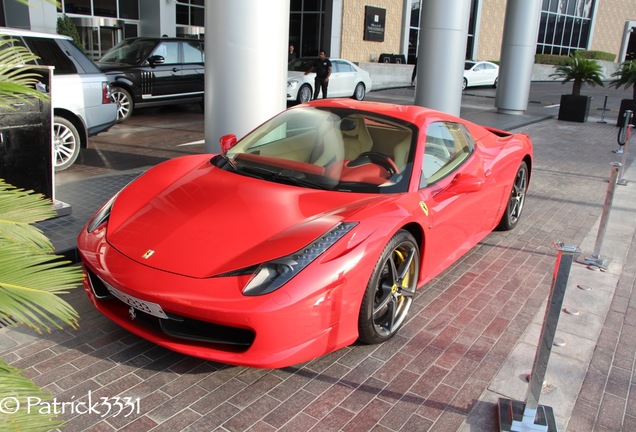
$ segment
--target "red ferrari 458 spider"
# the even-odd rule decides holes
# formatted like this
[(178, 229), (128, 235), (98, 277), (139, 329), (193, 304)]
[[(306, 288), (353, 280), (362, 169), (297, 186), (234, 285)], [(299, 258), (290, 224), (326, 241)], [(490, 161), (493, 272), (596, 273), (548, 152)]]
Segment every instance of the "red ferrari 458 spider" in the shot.
[(444, 270), (494, 229), (512, 229), (518, 222), (523, 208), (532, 166), (533, 148), (529, 137), (480, 126), (452, 116), (420, 107), (342, 100), (321, 100), (287, 109), (239, 140), (231, 134), (221, 138), (221, 154), (184, 156), (154, 166), (120, 192), (94, 214), (77, 239), (86, 274), (85, 289), (95, 307), (122, 327), (157, 344), (185, 354), (231, 364), (272, 368), (303, 362), (356, 342), (375, 344), (391, 338), (406, 321), (417, 289)]

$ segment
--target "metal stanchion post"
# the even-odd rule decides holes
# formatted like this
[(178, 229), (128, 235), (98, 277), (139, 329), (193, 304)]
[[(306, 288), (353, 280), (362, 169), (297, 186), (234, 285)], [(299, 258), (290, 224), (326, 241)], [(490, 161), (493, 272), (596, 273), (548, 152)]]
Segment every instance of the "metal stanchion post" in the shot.
[(606, 107), (607, 105), (608, 95), (605, 95), (603, 108), (602, 109), (602, 116), (601, 120), (596, 123), (606, 124), (608, 122), (606, 121), (605, 120)]
[(575, 246), (558, 243), (555, 246), (558, 252), (555, 268), (555, 272), (547, 305), (538, 346), (536, 352), (527, 395), (525, 403), (504, 398), (499, 398), (499, 409), (500, 431), (513, 431), (517, 432), (536, 431), (557, 431), (556, 421), (551, 407), (539, 405), (539, 401), (548, 363), (556, 332), (558, 321), (564, 298), (572, 262), (576, 254), (581, 251)]
[[(623, 127), (625, 132), (624, 139), (624, 143), (622, 146), (622, 152), (621, 165), (617, 182), (617, 184), (623, 186), (627, 185), (627, 181), (623, 179), (623, 171), (627, 161), (628, 150), (631, 133), (633, 125), (632, 126), (631, 121), (634, 113), (630, 110), (625, 110), (625, 119)], [(620, 143), (620, 137), (619, 140)]]
[(608, 258), (602, 258), (600, 254), (603, 240), (606, 231), (614, 195), (618, 172), (621, 165), (618, 161), (610, 163), (611, 169), (608, 188), (601, 218), (599, 225), (599, 228), (593, 252), (591, 256), (586, 256), (584, 260), (586, 263), (594, 265), (598, 267), (605, 268), (608, 263)]

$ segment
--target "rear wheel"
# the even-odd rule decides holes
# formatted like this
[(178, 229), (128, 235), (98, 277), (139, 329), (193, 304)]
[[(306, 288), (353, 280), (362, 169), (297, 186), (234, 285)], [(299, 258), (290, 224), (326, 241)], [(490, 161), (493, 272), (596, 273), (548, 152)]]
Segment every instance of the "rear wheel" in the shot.
[(117, 105), (117, 122), (120, 123), (126, 120), (131, 116), (133, 109), (133, 104), (132, 99), (130, 93), (126, 90), (120, 87), (113, 87), (111, 93), (113, 99)]
[(465, 78), (463, 78), (462, 83), (462, 90), (465, 90), (467, 88), (468, 84), (467, 79)]
[(81, 139), (77, 128), (68, 120), (59, 116), (54, 116), (53, 125), (53, 139), (54, 165), (55, 171), (61, 171), (70, 167), (76, 160), (79, 154), (81, 143)]
[(297, 101), (301, 103), (305, 103), (311, 101), (312, 95), (312, 90), (310, 86), (307, 84), (305, 84), (299, 89), (297, 97)]
[(361, 306), (358, 323), (359, 331), (359, 340), (365, 343), (374, 344), (386, 341), (394, 335), (405, 321), (414, 297), (419, 276), (419, 251), (416, 241), (410, 233), (404, 230), (399, 230), (389, 241), (381, 255), (375, 267), (366, 289)]
[(497, 227), (498, 230), (510, 230), (514, 228), (518, 222), (523, 209), (528, 186), (529, 174), (527, 163), (522, 161), (513, 182), (512, 188), (509, 200), (503, 215)]
[(360, 101), (364, 100), (366, 93), (366, 89), (364, 84), (362, 83), (358, 83), (355, 88), (353, 96), (353, 98), (359, 101)]

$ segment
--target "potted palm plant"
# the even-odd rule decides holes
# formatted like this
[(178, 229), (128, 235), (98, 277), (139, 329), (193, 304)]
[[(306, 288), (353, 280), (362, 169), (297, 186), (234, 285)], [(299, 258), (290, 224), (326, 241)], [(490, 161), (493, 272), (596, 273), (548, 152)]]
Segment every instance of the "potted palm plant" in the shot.
[[(626, 110), (630, 110), (636, 114), (636, 60), (630, 60), (622, 63), (617, 71), (612, 74), (613, 79), (609, 84), (610, 87), (620, 88), (622, 86), (626, 89), (632, 87), (633, 91), (631, 99), (622, 99), (621, 102), (617, 124), (617, 126), (622, 126), (624, 119), (624, 114)], [(632, 124), (636, 125), (636, 119), (632, 117)]]
[(558, 120), (581, 122), (587, 121), (591, 101), (591, 97), (587, 96), (581, 95), (581, 89), (584, 83), (593, 86), (599, 85), (603, 87), (603, 76), (601, 67), (595, 60), (584, 58), (574, 51), (562, 64), (555, 67), (555, 72), (550, 75), (561, 79), (563, 84), (573, 82), (572, 93), (561, 95), (560, 107), (558, 116)]

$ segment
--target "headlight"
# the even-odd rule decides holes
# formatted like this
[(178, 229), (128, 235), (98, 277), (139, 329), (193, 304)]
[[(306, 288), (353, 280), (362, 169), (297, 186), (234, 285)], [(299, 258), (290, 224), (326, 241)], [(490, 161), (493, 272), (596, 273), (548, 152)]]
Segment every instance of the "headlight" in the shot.
[(291, 89), (293, 89), (297, 87), (298, 83), (298, 81), (292, 80), (287, 82), (287, 87)]
[(87, 232), (90, 233), (103, 223), (109, 218), (112, 206), (117, 196), (115, 195), (105, 204), (101, 207), (99, 211), (95, 214), (89, 222), (87, 229)]
[(278, 289), (290, 280), (328, 249), (353, 228), (357, 223), (349, 222), (351, 223), (341, 223), (301, 250), (291, 255), (261, 264), (256, 270), (255, 274), (243, 290), (243, 295), (254, 296), (267, 294)]

